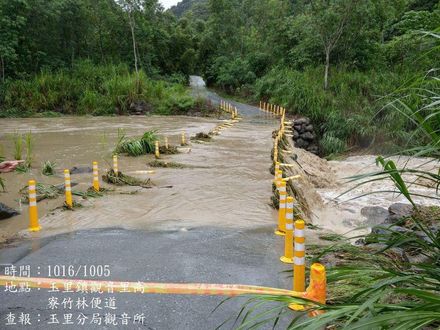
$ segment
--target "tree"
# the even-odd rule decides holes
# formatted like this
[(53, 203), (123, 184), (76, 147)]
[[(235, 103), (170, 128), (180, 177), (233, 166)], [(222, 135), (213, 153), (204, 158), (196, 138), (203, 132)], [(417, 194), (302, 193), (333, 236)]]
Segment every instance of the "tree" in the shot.
[(131, 33), (134, 62), (135, 70), (137, 76), (139, 77), (138, 58), (138, 54), (135, 29), (136, 28), (135, 13), (141, 11), (142, 5), (142, 1), (136, 0), (117, 0), (117, 2), (123, 9), (126, 12)]
[(324, 49), (325, 61), (324, 88), (328, 89), (328, 82), (331, 57), (332, 52), (335, 48), (346, 30), (353, 28), (354, 24), (359, 24), (354, 19), (360, 6), (360, 0), (319, 0), (311, 2), (309, 15), (310, 19), (309, 22), (316, 33), (320, 37), (322, 45)]
[(20, 38), (22, 27), (25, 25), (26, 21), (25, 13), (29, 7), (25, 0), (0, 0), (0, 74), (1, 80), (4, 84), (6, 75), (6, 66), (13, 63), (18, 57), (17, 50)]

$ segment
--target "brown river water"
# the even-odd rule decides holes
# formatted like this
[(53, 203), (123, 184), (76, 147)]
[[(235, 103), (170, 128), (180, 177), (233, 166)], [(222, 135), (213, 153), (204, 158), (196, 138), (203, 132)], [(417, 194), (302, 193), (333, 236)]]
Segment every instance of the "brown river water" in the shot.
[[(186, 169), (173, 169), (151, 168), (146, 164), (154, 158), (150, 155), (136, 158), (120, 156), (119, 169), (126, 174), (143, 179), (151, 178), (156, 187), (148, 189), (102, 185), (116, 190), (103, 197), (85, 201), (77, 198), (85, 206), (72, 212), (58, 209), (63, 203), (63, 197), (53, 200), (44, 200), (38, 203), (42, 231), (36, 235), (42, 236), (83, 229), (107, 227), (120, 227), (129, 229), (174, 230), (187, 230), (195, 226), (218, 226), (242, 228), (270, 223), (276, 215), (268, 205), (271, 175), (268, 171), (270, 164), (271, 133), (277, 124), (273, 118), (258, 116), (251, 120), (245, 120), (225, 130), (210, 143), (193, 143), (179, 155), (161, 156), (165, 161), (172, 161), (193, 166)], [(43, 119), (0, 119), (0, 143), (8, 159), (13, 156), (12, 134), (32, 132), (34, 143), (32, 172), (26, 174), (10, 173), (2, 175), (6, 182), (7, 193), (0, 193), (0, 201), (21, 211), (21, 215), (0, 222), (0, 230), (4, 237), (20, 232), (25, 233), (28, 225), (27, 205), (21, 205), (18, 201), (18, 192), (32, 178), (42, 183), (63, 184), (62, 170), (66, 168), (91, 166), (92, 161), (99, 161), (101, 173), (111, 165), (111, 154), (117, 140), (118, 128), (123, 128), (128, 136), (141, 136), (146, 130), (156, 129), (161, 136), (168, 136), (171, 145), (180, 143), (180, 135), (183, 130), (190, 136), (202, 131), (207, 132), (223, 121), (216, 119), (185, 117), (70, 117)], [(72, 189), (84, 191), (91, 186), (92, 174), (72, 175), (72, 182), (79, 184)], [(51, 177), (40, 175), (42, 163), (47, 160), (56, 162), (58, 175)]]

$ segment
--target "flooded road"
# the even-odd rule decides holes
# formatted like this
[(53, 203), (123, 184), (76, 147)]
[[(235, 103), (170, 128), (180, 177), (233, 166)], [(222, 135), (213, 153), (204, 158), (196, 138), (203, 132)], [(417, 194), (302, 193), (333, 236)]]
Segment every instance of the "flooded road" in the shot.
[[(54, 200), (45, 200), (39, 203), (40, 220), (44, 229), (35, 236), (46, 236), (83, 229), (117, 227), (125, 229), (160, 230), (188, 230), (202, 226), (243, 229), (270, 225), (276, 223), (276, 212), (267, 204), (271, 195), (270, 152), (272, 145), (271, 133), (278, 126), (278, 119), (247, 105), (234, 102), (244, 120), (225, 130), (210, 143), (193, 143), (185, 152), (170, 156), (162, 156), (162, 160), (181, 163), (190, 167), (182, 169), (160, 168), (151, 168), (147, 164), (154, 159), (152, 155), (137, 157), (120, 156), (119, 169), (124, 173), (142, 179), (151, 178), (155, 185), (152, 189), (125, 187), (103, 186), (115, 190), (101, 198), (85, 200), (75, 197), (84, 206), (72, 212), (59, 209), (63, 204), (63, 195)], [(7, 193), (0, 193), (0, 201), (21, 211), (21, 215), (0, 222), (0, 239), (19, 233), (25, 234), (28, 223), (27, 205), (20, 205), (18, 192), (31, 177), (39, 182), (51, 184), (63, 184), (62, 170), (66, 168), (91, 166), (92, 161), (99, 161), (101, 174), (111, 166), (111, 155), (117, 141), (118, 129), (123, 129), (128, 136), (140, 136), (147, 130), (156, 130), (163, 140), (166, 135), (173, 145), (179, 144), (182, 130), (192, 137), (199, 132), (208, 132), (224, 121), (218, 119), (177, 116), (171, 117), (64, 117), (60, 118), (0, 119), (0, 143), (7, 158), (11, 158), (13, 154), (12, 134), (31, 132), (34, 140), (33, 165), (31, 173), (9, 173), (2, 176), (6, 180)], [(303, 168), (308, 169), (307, 184), (301, 189), (311, 210), (310, 221), (324, 229), (334, 231), (342, 234), (368, 223), (368, 217), (361, 211), (365, 207), (376, 206), (385, 208), (398, 201), (405, 201), (403, 197), (395, 194), (370, 195), (354, 200), (349, 199), (378, 190), (391, 190), (392, 182), (377, 182), (355, 189), (343, 197), (337, 198), (353, 186), (344, 179), (349, 176), (376, 171), (374, 156), (349, 157), (345, 160), (328, 162), (296, 148), (295, 153)], [(214, 105), (222, 99), (207, 89), (201, 77), (190, 77), (195, 97), (209, 98)], [(72, 175), (72, 181), (78, 184), (73, 190), (85, 191), (91, 186), (92, 178), (90, 174)], [(51, 177), (41, 176), (42, 163), (47, 160), (57, 163), (57, 175)], [(436, 194), (432, 189), (417, 187), (419, 193)], [(427, 205), (437, 204), (430, 199), (420, 199), (420, 203)], [(415, 159), (413, 166), (426, 161)], [(435, 169), (438, 163), (430, 163), (430, 167)]]
[[(72, 212), (59, 209), (63, 203), (63, 195), (55, 200), (44, 200), (38, 204), (41, 224), (44, 229), (36, 236), (43, 236), (81, 229), (116, 227), (127, 229), (165, 230), (169, 229), (186, 230), (193, 227), (210, 225), (231, 228), (246, 228), (273, 223), (274, 212), (268, 205), (271, 175), (268, 171), (270, 165), (271, 133), (276, 125), (275, 119), (267, 116), (255, 108), (246, 107), (246, 120), (224, 130), (209, 143), (192, 143), (190, 151), (170, 156), (162, 156), (162, 160), (181, 163), (193, 167), (184, 169), (151, 168), (146, 164), (154, 159), (152, 155), (135, 158), (120, 156), (119, 168), (123, 173), (143, 179), (151, 178), (156, 187), (148, 189), (102, 185), (116, 190), (103, 197), (85, 201), (74, 197), (85, 206)], [(30, 178), (34, 178), (39, 182), (51, 184), (63, 184), (62, 170), (66, 168), (91, 166), (92, 161), (99, 161), (101, 173), (111, 166), (111, 154), (117, 140), (118, 129), (124, 129), (128, 136), (140, 136), (147, 130), (156, 129), (161, 137), (168, 136), (171, 144), (178, 145), (183, 130), (191, 137), (199, 132), (208, 132), (223, 121), (215, 119), (184, 117), (77, 117), (17, 119), (1, 119), (0, 124), (0, 141), (7, 159), (13, 156), (12, 134), (31, 132), (34, 140), (33, 165), (31, 173), (11, 173), (3, 175), (8, 193), (0, 193), (0, 201), (21, 211), (22, 215), (0, 222), (0, 229), (4, 236), (26, 231), (28, 224), (27, 205), (20, 205), (18, 191), (25, 186)], [(79, 184), (73, 189), (83, 191), (91, 186), (92, 174), (72, 175), (72, 182)], [(51, 177), (41, 176), (42, 163), (47, 160), (56, 162), (58, 175)], [(168, 189), (161, 186), (173, 186)]]

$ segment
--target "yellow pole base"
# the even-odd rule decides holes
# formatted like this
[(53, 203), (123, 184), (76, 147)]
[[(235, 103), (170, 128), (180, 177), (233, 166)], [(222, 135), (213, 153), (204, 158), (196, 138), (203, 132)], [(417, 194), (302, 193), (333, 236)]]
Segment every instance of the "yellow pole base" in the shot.
[(285, 236), (286, 235), (285, 232), (283, 232), (278, 229), (274, 231), (275, 235), (280, 236)]
[(30, 227), (27, 229), (31, 232), (39, 232), (41, 230), (41, 226), (37, 226), (39, 227)]
[(305, 306), (303, 305), (293, 304), (291, 304), (287, 307), (290, 309), (294, 311), (302, 311), (306, 310)]
[(282, 263), (293, 264), (294, 262), (293, 258), (289, 258), (285, 256), (281, 256), (283, 257), (280, 257), (280, 261), (284, 262)]

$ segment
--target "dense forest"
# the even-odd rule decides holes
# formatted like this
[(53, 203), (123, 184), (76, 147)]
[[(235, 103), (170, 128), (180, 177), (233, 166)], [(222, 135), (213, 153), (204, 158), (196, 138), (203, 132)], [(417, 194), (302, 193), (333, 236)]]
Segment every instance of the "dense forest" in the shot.
[[(186, 0), (166, 12), (156, 0), (0, 0), (0, 116), (24, 116), (50, 113), (109, 115), (126, 113), (134, 102), (146, 102), (156, 113), (184, 113), (196, 104), (183, 87), (189, 74), (201, 74), (210, 85), (242, 99), (256, 103), (261, 99), (284, 105), (290, 113), (309, 116), (318, 128), (323, 154), (339, 153), (352, 146), (380, 145), (385, 150), (393, 150), (406, 143), (413, 129), (412, 124), (387, 105), (389, 95), (413, 86), (416, 76), (418, 83), (438, 88), (437, 71), (433, 70), (440, 63), (439, 40), (433, 33), (440, 25), (440, 6), (437, 0), (259, 0)], [(413, 97), (408, 101), (412, 104), (421, 103), (419, 98)]]

